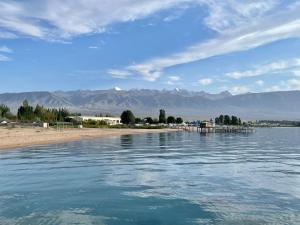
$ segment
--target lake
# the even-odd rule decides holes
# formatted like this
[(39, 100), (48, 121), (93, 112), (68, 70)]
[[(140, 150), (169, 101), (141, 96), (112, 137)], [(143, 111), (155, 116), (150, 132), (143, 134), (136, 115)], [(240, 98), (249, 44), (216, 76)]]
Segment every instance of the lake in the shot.
[(274, 128), (272, 129), (259, 129), (253, 134), (215, 134), (201, 135), (197, 133), (179, 132), (122, 136), (90, 140), (4, 151), (0, 151), (0, 225), (25, 225), (91, 224), (124, 225), (130, 224), (139, 225), (219, 224), (300, 224), (300, 128)]

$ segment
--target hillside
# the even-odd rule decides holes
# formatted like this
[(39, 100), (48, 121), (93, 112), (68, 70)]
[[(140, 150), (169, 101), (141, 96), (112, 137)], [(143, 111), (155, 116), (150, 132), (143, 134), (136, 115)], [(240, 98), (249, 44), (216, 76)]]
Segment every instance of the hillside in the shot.
[(85, 114), (110, 113), (118, 115), (125, 109), (130, 109), (140, 116), (144, 116), (148, 115), (157, 116), (159, 108), (164, 108), (168, 114), (174, 114), (189, 119), (201, 119), (213, 117), (220, 114), (234, 114), (246, 119), (275, 119), (300, 120), (300, 91), (273, 92), (263, 93), (251, 93), (233, 96), (228, 92), (224, 92), (217, 94), (210, 94), (203, 92), (193, 92), (185, 90), (162, 90), (134, 89), (127, 91), (118, 91), (114, 89), (109, 90), (100, 90), (92, 91), (86, 90), (63, 92), (36, 92), (14, 93), (8, 93), (0, 94), (0, 104), (7, 104), (14, 112), (24, 99), (27, 99), (31, 105), (40, 104), (49, 107), (65, 107), (72, 111), (80, 112)]

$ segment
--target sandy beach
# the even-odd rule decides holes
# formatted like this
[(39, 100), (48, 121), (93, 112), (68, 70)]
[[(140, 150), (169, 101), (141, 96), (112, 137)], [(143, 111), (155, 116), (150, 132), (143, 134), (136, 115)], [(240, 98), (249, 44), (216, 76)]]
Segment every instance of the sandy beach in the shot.
[(11, 149), (15, 148), (26, 147), (35, 145), (50, 144), (59, 143), (84, 139), (103, 137), (124, 135), (131, 134), (156, 133), (173, 131), (175, 130), (169, 129), (93, 129), (89, 128), (85, 129), (66, 129), (62, 131), (57, 131), (56, 129), (30, 128), (14, 128), (10, 129), (4, 128), (0, 128), (0, 149)]

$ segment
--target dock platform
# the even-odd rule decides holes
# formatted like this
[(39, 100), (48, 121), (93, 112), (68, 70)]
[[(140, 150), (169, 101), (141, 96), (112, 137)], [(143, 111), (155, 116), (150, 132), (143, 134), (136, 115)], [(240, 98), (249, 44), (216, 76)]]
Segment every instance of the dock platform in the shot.
[(177, 126), (174, 128), (181, 130), (189, 131), (193, 132), (202, 133), (253, 133), (256, 131), (255, 129), (251, 127), (237, 126), (227, 126), (213, 127), (209, 127), (191, 126)]

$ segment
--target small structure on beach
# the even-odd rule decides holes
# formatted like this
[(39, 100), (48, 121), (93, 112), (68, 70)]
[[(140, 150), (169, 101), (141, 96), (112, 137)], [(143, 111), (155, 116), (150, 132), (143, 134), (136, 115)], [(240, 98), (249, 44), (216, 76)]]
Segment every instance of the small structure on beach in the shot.
[(43, 124), (43, 128), (49, 128), (49, 123), (44, 122)]

